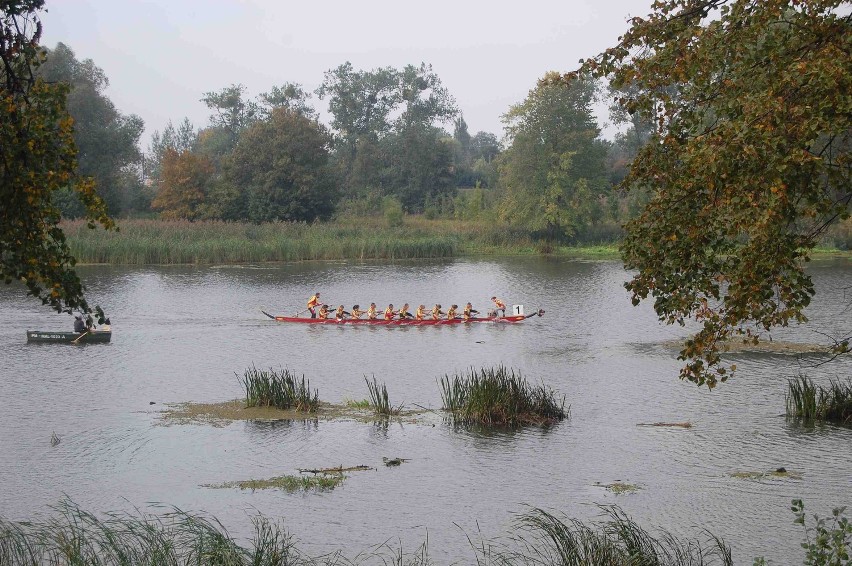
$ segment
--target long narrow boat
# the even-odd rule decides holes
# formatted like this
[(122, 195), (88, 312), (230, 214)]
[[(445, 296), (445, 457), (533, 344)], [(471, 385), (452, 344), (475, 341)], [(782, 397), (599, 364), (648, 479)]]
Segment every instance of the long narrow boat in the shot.
[(275, 316), (261, 310), (264, 315), (278, 322), (311, 324), (352, 325), (412, 326), (426, 326), (477, 323), (517, 323), (534, 316), (540, 316), (544, 315), (544, 310), (540, 309), (528, 315), (518, 315), (499, 317), (473, 317), (467, 320), (462, 318), (434, 320), (430, 319), (418, 320), (412, 318), (387, 320), (381, 319), (369, 319), (361, 318), (357, 319), (347, 318), (340, 320), (333, 318), (324, 319), (314, 318)]
[(111, 339), (111, 331), (94, 330), (83, 334), (81, 339), (81, 333), (57, 331), (36, 331), (26, 330), (27, 342), (40, 343), (108, 343)]

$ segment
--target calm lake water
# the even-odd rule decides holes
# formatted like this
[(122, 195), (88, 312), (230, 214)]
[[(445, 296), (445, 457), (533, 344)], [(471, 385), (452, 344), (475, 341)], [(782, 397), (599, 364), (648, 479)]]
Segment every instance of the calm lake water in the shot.
[[(601, 516), (597, 504), (616, 504), (647, 529), (662, 528), (683, 536), (702, 537), (705, 528), (732, 545), (736, 563), (748, 564), (761, 554), (777, 565), (801, 561), (801, 532), (789, 510), (790, 499), (803, 498), (808, 512), (828, 515), (833, 506), (852, 504), (852, 429), (830, 426), (802, 427), (783, 417), (787, 379), (803, 372), (820, 382), (852, 375), (850, 356), (814, 369), (820, 358), (775, 354), (738, 354), (738, 375), (712, 392), (678, 380), (677, 350), (668, 344), (686, 331), (660, 325), (649, 305), (632, 308), (622, 284), (629, 276), (618, 263), (512, 258), (383, 264), (354, 262), (202, 267), (88, 267), (80, 269), (92, 303), (104, 306), (113, 320), (114, 338), (110, 345), (27, 345), (25, 329), (72, 329), (72, 317), (50, 313), (16, 287), (0, 286), (0, 447), (0, 516), (15, 520), (44, 519), (64, 494), (89, 511), (134, 510), (157, 502), (215, 515), (234, 533), (247, 533), (256, 512), (282, 521), (309, 555), (342, 549), (350, 556), (386, 541), (412, 551), (428, 538), (430, 554), (438, 563), (472, 563), (469, 541), (511, 535), (514, 519), (530, 505), (585, 520)], [(434, 416), (419, 424), (296, 421), (164, 426), (159, 412), (169, 403), (226, 401), (244, 394), (236, 376), (249, 367), (286, 367), (308, 377), (325, 402), (366, 399), (365, 375), (386, 383), (392, 403), (440, 409), (439, 376), (503, 363), (565, 395), (572, 417), (553, 428), (485, 433), (455, 429)], [(484, 311), (492, 294), (547, 314), (520, 324), (429, 327), (340, 327), (279, 324), (259, 312), (294, 315), (315, 290), (330, 304), (472, 303)], [(808, 324), (774, 337), (806, 343), (825, 342), (822, 332), (848, 335), (851, 325), (852, 262), (841, 260), (815, 263), (811, 270), (818, 289)], [(203, 485), (296, 473), (297, 469), (337, 466), (374, 466), (376, 471), (354, 473), (334, 491), (299, 493), (208, 488)], [(732, 477), (735, 472), (765, 472), (781, 466), (801, 476), (755, 480)], [(597, 485), (619, 481), (639, 486), (636, 493), (616, 495)], [(636, 426), (660, 422), (692, 422), (692, 429)], [(397, 468), (382, 466), (382, 457), (411, 459)], [(51, 447), (53, 431), (62, 443)]]

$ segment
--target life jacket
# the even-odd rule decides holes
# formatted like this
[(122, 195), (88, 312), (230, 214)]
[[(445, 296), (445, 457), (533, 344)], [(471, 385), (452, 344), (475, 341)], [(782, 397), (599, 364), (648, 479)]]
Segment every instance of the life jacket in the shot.
[(345, 311), (340, 307), (336, 310), (335, 314), (335, 318), (339, 319), (337, 320), (342, 320), (344, 317)]
[(318, 318), (321, 319), (326, 320), (328, 317), (329, 311), (326, 309), (322, 309), (321, 307), (318, 314)]
[(404, 308), (400, 308), (398, 312), (400, 319), (404, 319), (408, 318), (408, 313), (407, 309), (403, 307)]
[(384, 315), (384, 319), (387, 320), (393, 320), (395, 315), (395, 312), (389, 307), (385, 309)]
[(370, 307), (367, 312), (367, 315), (368, 319), (373, 320), (377, 319), (378, 315), (377, 311), (374, 307)]
[(472, 316), (472, 307), (465, 307), (463, 314), (464, 319), (467, 320), (471, 318)]
[(363, 313), (364, 312), (359, 309), (353, 309), (351, 312), (351, 317), (354, 319), (359, 319)]
[(494, 302), (497, 309), (501, 309), (505, 310), (506, 306), (504, 302), (503, 301), (499, 299), (495, 299)]
[(433, 320), (439, 320), (442, 313), (442, 312), (438, 307), (434, 307), (431, 311), (432, 316)]
[(456, 309), (450, 308), (449, 308), (446, 314), (447, 316), (447, 320), (451, 320), (455, 318), (456, 318)]
[(418, 307), (417, 312), (416, 310), (415, 316), (416, 320), (423, 320), (425, 317), (425, 312), (423, 308)]
[(312, 308), (318, 305), (319, 304), (319, 300), (317, 296), (313, 295), (309, 300), (307, 304), (307, 308)]

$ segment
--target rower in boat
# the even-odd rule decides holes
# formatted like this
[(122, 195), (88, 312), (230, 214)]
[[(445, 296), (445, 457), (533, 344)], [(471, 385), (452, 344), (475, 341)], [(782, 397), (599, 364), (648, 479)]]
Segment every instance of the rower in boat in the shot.
[(415, 318), (416, 320), (421, 321), (425, 319), (426, 315), (426, 313), (425, 306), (421, 304), (422, 305), (419, 305), (415, 313)]
[(505, 317), (506, 305), (504, 301), (500, 299), (495, 296), (492, 296), (491, 299), (494, 304), (494, 316), (496, 317), (498, 312), (502, 312), (501, 316)]
[(335, 319), (339, 321), (345, 320), (346, 316), (350, 316), (350, 313), (344, 310), (344, 305), (339, 305), (335, 312)]
[[(324, 304), (322, 304), (319, 309), (318, 316), (319, 319), (323, 320), (327, 320), (329, 314), (328, 305)], [(315, 318), (317, 317), (313, 317), (311, 318)]]
[(389, 306), (385, 309), (384, 314), (384, 319), (390, 321), (394, 319), (396, 313), (394, 309), (393, 304), (389, 304)]
[(438, 321), (436, 320), (440, 320), (441, 315), (446, 314), (441, 310), (441, 306), (440, 304), (436, 304), (431, 311), (432, 319)]
[(74, 332), (78, 333), (82, 333), (86, 331), (86, 326), (81, 315), (77, 314), (79, 315), (75, 315), (74, 326), (73, 325)]
[(468, 302), (465, 307), (463, 311), (463, 319), (468, 322), (474, 315), (480, 312), (472, 308), (472, 303)]
[(367, 311), (367, 318), (370, 320), (376, 320), (378, 317), (377, 307), (375, 303), (371, 303)]
[(317, 317), (315, 309), (320, 303), (320, 293), (316, 292), (313, 296), (311, 296), (307, 303), (307, 308), (311, 314), (311, 318), (315, 318)]
[(405, 320), (409, 318), (413, 318), (413, 317), (408, 311), (410, 307), (408, 303), (406, 303), (399, 309), (398, 313), (399, 317), (401, 320)]
[(447, 320), (453, 320), (457, 318), (456, 313), (457, 313), (458, 305), (453, 304), (448, 310), (446, 314), (446, 315)]
[(359, 305), (355, 305), (352, 307), (351, 314), (351, 318), (354, 319), (360, 319), (364, 311), (361, 311)]

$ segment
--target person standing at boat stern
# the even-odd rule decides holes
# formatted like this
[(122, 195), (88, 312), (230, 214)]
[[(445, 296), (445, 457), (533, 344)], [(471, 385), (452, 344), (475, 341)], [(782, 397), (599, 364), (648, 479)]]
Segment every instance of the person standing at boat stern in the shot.
[(313, 296), (312, 295), (307, 303), (307, 308), (311, 314), (311, 318), (316, 318), (316, 313), (315, 309), (320, 303), (320, 293), (316, 292)]
[(494, 296), (490, 297), (494, 304), (494, 312), (497, 317), (497, 313), (501, 313), (501, 317), (505, 317), (506, 309), (506, 305), (504, 301), (500, 299)]

